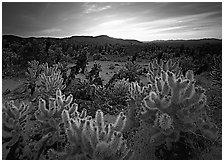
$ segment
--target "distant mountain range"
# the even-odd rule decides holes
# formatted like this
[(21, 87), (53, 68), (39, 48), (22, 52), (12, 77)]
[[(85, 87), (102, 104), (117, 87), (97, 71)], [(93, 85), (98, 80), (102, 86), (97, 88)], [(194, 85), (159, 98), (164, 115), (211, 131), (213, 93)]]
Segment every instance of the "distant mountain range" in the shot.
[(110, 37), (106, 35), (94, 36), (75, 36), (63, 38), (45, 37), (32, 37), (24, 38), (19, 36), (11, 35), (3, 35), (3, 40), (5, 40), (8, 42), (13, 42), (28, 41), (34, 39), (41, 40), (46, 39), (58, 41), (65, 40), (71, 43), (78, 44), (90, 44), (95, 45), (93, 44), (102, 45), (108, 44), (115, 45), (113, 44), (128, 45), (141, 45), (150, 44), (148, 45), (154, 44), (164, 46), (180, 46), (182, 45), (191, 47), (195, 46), (199, 46), (199, 45), (208, 43), (213, 44), (218, 44), (222, 43), (222, 40), (220, 39), (211, 38), (207, 39), (203, 39), (183, 40), (157, 40), (153, 41), (143, 42), (136, 40), (126, 39), (122, 39)]
[(25, 38), (13, 35), (3, 35), (3, 41), (4, 39), (8, 41), (8, 42), (19, 41), (25, 40), (38, 39), (47, 39), (59, 41), (60, 40), (65, 40), (72, 43), (83, 44), (98, 44), (96, 45), (112, 44), (131, 45), (138, 45), (144, 43), (136, 40), (123, 39), (115, 38), (110, 37), (106, 35), (95, 36), (75, 36), (62, 38), (46, 37), (31, 37)]

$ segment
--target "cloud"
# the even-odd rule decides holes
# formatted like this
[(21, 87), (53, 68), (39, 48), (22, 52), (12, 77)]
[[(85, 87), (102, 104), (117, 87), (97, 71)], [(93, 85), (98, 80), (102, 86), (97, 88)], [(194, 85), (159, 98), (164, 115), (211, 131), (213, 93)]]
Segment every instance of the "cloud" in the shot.
[(106, 10), (112, 7), (109, 5), (103, 6), (99, 6), (99, 4), (89, 3), (84, 3), (83, 7), (84, 5), (84, 13), (89, 14), (89, 13), (100, 12), (104, 10)]
[(61, 32), (63, 30), (56, 28), (52, 28), (48, 29), (45, 29), (40, 31), (40, 33), (45, 34), (50, 34), (58, 32)]
[(87, 35), (108, 35), (114, 37), (126, 38), (142, 40), (187, 38), (212, 37), (221, 38), (222, 28), (222, 7), (221, 3), (191, 3), (163, 3), (150, 3), (126, 2), (122, 3), (106, 2), (91, 2), (83, 3), (78, 2), (74, 3), (3, 3), (3, 34), (10, 33), (14, 33), (18, 35), (31, 36), (29, 35), (50, 36)]

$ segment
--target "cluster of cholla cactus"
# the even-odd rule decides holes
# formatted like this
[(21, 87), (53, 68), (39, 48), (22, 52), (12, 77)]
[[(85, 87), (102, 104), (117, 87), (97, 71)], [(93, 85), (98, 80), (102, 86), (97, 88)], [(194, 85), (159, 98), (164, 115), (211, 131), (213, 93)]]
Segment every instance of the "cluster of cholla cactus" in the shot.
[(149, 63), (148, 70), (148, 75), (147, 73), (148, 80), (150, 84), (154, 84), (155, 83), (155, 79), (158, 77), (160, 77), (162, 71), (166, 72), (169, 71), (174, 73), (177, 79), (178, 78), (180, 77), (182, 73), (181, 72), (181, 68), (179, 66), (179, 62), (177, 61), (175, 62), (171, 59), (170, 59), (166, 62), (165, 62), (162, 60), (161, 59), (159, 63), (158, 63), (157, 59), (154, 59), (153, 61)]
[(130, 82), (129, 91), (130, 95), (132, 99), (134, 99), (136, 103), (139, 106), (137, 107), (141, 107), (142, 105), (142, 100), (148, 95), (152, 88), (153, 87), (149, 84), (146, 86), (141, 86), (137, 83), (139, 82), (132, 82), (131, 84)]
[[(4, 151), (8, 150), (9, 152), (10, 147), (11, 147), (16, 144), (19, 140), (21, 136), (21, 132), (22, 132), (24, 127), (24, 123), (26, 120), (28, 113), (28, 105), (24, 104), (26, 103), (22, 103), (19, 105), (17, 107), (13, 100), (9, 102), (5, 102), (7, 103), (3, 104), (2, 115), (2, 139), (3, 149)], [(5, 148), (6, 150), (4, 150)]]
[(38, 89), (39, 93), (45, 96), (49, 97), (55, 94), (57, 89), (63, 90), (65, 87), (65, 85), (63, 83), (63, 79), (61, 73), (61, 72), (58, 67), (58, 64), (54, 65), (53, 67), (49, 67), (47, 63), (46, 63), (42, 65), (41, 64), (42, 71), (38, 78)]
[(30, 107), (35, 106), (33, 105), (29, 106), (23, 103), (19, 107), (15, 106), (14, 102), (7, 102), (3, 108), (3, 141), (5, 152), (3, 153), (7, 153), (7, 149), (13, 153), (12, 147), (19, 145), (22, 152), (18, 154), (14, 151), (15, 158), (22, 159), (98, 159), (128, 159), (132, 158), (133, 152), (129, 149), (128, 149), (126, 141), (123, 139), (122, 132), (126, 124), (126, 117), (122, 111), (117, 117), (115, 123), (109, 123), (105, 122), (104, 115), (101, 110), (97, 110), (94, 120), (91, 116), (87, 116), (87, 111), (83, 108), (80, 114), (78, 110), (78, 105), (72, 102), (74, 97), (71, 95), (67, 96), (63, 95), (60, 89), (57, 89), (55, 98), (52, 97), (47, 100), (40, 98), (38, 108), (32, 116), (30, 113)]
[(77, 105), (76, 103), (71, 104), (74, 96), (70, 95), (66, 98), (64, 94), (63, 96), (62, 93), (60, 89), (57, 89), (56, 94), (56, 98), (49, 98), (48, 103), (48, 105), (47, 105), (45, 100), (41, 98), (39, 100), (39, 104), (38, 109), (35, 114), (36, 119), (41, 122), (56, 130), (59, 128), (59, 124), (61, 123), (61, 115), (63, 111), (63, 110), (68, 109), (71, 113), (76, 109)]
[(124, 129), (126, 122), (126, 116), (122, 113), (119, 114), (115, 123), (105, 123), (104, 118), (103, 112), (100, 110), (97, 111), (94, 119), (90, 116), (86, 116), (86, 111), (84, 108), (81, 113), (78, 111), (78, 107), (76, 106), (74, 111), (64, 109), (61, 115), (64, 125), (69, 143), (67, 145), (64, 152), (59, 152), (52, 150), (49, 151), (49, 156), (53, 159), (93, 159), (98, 160), (121, 159), (128, 159), (132, 157), (132, 151), (127, 148), (126, 143), (122, 138), (122, 133), (120, 132)]
[[(205, 134), (211, 138), (216, 138), (217, 132), (216, 126), (209, 122), (201, 115), (205, 112), (204, 108), (207, 99), (205, 95), (205, 90), (201, 87), (196, 87), (194, 78), (193, 71), (187, 71), (185, 76), (182, 75), (177, 63), (172, 64), (170, 60), (166, 63), (161, 62), (159, 66), (156, 61), (155, 61), (149, 65), (149, 72), (148, 76), (150, 85), (151, 85), (152, 89), (145, 97), (143, 92), (145, 88), (141, 89), (137, 83), (132, 84), (130, 91), (137, 107), (143, 109), (142, 114), (138, 116), (144, 121), (149, 121), (149, 119), (154, 119), (152, 124), (153, 126), (151, 130), (150, 134), (152, 134), (151, 139), (151, 144), (158, 145), (166, 143), (168, 148), (172, 142), (178, 141), (180, 136), (180, 132), (191, 132), (195, 133), (197, 129), (200, 130)], [(141, 102), (141, 100), (144, 96), (144, 98)]]

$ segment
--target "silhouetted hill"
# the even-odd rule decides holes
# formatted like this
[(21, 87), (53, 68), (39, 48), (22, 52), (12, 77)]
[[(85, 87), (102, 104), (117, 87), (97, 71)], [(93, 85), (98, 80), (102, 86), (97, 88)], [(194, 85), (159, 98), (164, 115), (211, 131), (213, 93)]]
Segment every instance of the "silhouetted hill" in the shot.
[(23, 38), (18, 36), (12, 35), (3, 35), (3, 40), (7, 40), (9, 42), (24, 41), (34, 39), (40, 40), (41, 39), (48, 39), (57, 41), (64, 40), (65, 40), (71, 43), (82, 44), (88, 44), (95, 45), (95, 44), (99, 45), (110, 44), (115, 45), (113, 44), (128, 45), (138, 45), (143, 44), (142, 42), (135, 40), (129, 40), (114, 38), (110, 37), (106, 35), (94, 36), (96, 37), (90, 36), (74, 36), (65, 38), (61, 38), (45, 37), (33, 37)]

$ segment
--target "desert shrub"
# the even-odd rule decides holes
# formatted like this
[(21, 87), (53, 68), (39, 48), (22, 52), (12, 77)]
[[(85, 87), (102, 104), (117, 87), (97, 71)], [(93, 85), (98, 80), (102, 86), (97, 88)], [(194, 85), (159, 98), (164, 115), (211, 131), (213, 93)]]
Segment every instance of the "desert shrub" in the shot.
[(141, 67), (139, 67), (141, 66), (135, 63), (134, 65), (132, 62), (128, 62), (125, 64), (125, 68), (120, 69), (118, 73), (118, 74), (121, 79), (125, 78), (127, 81), (127, 79), (131, 82), (140, 81), (140, 79), (138, 73)]
[(80, 78), (76, 78), (74, 79), (73, 79), (70, 85), (65, 89), (64, 93), (68, 95), (68, 94), (72, 94), (75, 99), (80, 99), (92, 101), (94, 98), (95, 86), (90, 84), (87, 80), (81, 80)]
[(139, 73), (140, 71), (140, 67), (141, 69), (140, 65), (131, 63), (132, 62), (129, 62), (125, 64), (125, 67), (119, 70), (118, 73), (116, 73), (113, 75), (105, 86), (108, 87), (118, 80), (120, 80), (124, 79), (129, 81), (130, 82), (140, 81)]
[(93, 84), (103, 86), (102, 80), (100, 76), (100, 72), (102, 71), (101, 65), (98, 63), (97, 65), (96, 61), (90, 71), (86, 74), (86, 77), (90, 83), (91, 84)]
[(110, 101), (109, 100), (109, 105), (113, 106), (118, 105), (120, 105), (127, 106), (127, 102), (126, 104), (129, 94), (129, 82), (124, 79), (116, 81), (113, 85), (109, 87), (109, 91), (108, 98)]
[(193, 70), (195, 72), (196, 71), (196, 67), (194, 63), (193, 57), (188, 56), (190, 57), (183, 56), (182, 55), (179, 59), (181, 69), (182, 69), (184, 75), (188, 70)]

